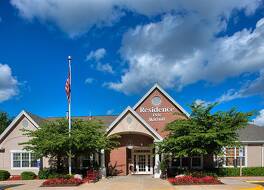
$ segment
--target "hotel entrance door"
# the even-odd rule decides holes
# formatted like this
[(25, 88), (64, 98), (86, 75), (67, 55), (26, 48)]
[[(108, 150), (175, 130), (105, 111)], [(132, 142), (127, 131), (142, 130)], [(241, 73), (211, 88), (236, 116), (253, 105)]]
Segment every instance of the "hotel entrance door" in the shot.
[(151, 149), (133, 149), (132, 153), (133, 157), (133, 163), (134, 169), (133, 174), (153, 174), (153, 158), (151, 153)]

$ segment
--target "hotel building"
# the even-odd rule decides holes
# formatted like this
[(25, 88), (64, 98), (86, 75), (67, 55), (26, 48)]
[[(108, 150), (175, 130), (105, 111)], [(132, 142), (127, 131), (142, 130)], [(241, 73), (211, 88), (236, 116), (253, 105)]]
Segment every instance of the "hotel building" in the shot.
[[(167, 134), (164, 130), (168, 123), (178, 119), (188, 119), (189, 115), (172, 97), (157, 84), (155, 84), (133, 107), (128, 106), (119, 116), (100, 116), (72, 117), (87, 120), (95, 119), (102, 121), (106, 128), (106, 134), (109, 136), (115, 134), (120, 135), (120, 146), (110, 152), (102, 151), (91, 158), (84, 155), (78, 158), (79, 168), (87, 168), (91, 159), (97, 162), (100, 166), (101, 171), (103, 175), (112, 174), (118, 175), (139, 174), (147, 174), (156, 177), (160, 177), (160, 163), (163, 156), (158, 154), (157, 147), (154, 146), (155, 142), (163, 141)], [(32, 171), (37, 173), (41, 167), (49, 167), (49, 158), (37, 159), (33, 153), (25, 151), (19, 143), (28, 141), (28, 137), (23, 135), (21, 129), (25, 128), (33, 130), (38, 130), (43, 122), (50, 120), (60, 119), (58, 118), (43, 118), (22, 110), (21, 112), (12, 122), (0, 136), (0, 169), (7, 170), (13, 175), (18, 175), (23, 171)], [(236, 167), (239, 153), (243, 155), (243, 167), (264, 167), (264, 128), (253, 125), (248, 125), (247, 127), (239, 131), (239, 140), (243, 146), (239, 148), (234, 147), (230, 148), (225, 148), (225, 155), (221, 158), (222, 162), (222, 167)], [(190, 158), (186, 158), (172, 159), (170, 163), (171, 167), (190, 167), (200, 169), (212, 167), (216, 167), (216, 159), (212, 156), (197, 156)]]

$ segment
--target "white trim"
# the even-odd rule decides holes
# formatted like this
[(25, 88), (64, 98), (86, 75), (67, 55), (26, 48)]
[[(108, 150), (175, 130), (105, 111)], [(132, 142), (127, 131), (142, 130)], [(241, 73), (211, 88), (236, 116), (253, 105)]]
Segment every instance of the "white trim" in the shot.
[(248, 150), (248, 146), (246, 145), (244, 145), (245, 149), (245, 167), (249, 166), (248, 165), (248, 152), (247, 154)]
[[(10, 150), (11, 158), (11, 170), (39, 170), (39, 167), (22, 167), (22, 155), (21, 153), (29, 153), (29, 165), (31, 165), (31, 155), (32, 151), (20, 150)], [(20, 167), (13, 167), (13, 154), (15, 153), (20, 153), (20, 163)], [(37, 159), (38, 162), (41, 160)]]
[(107, 129), (107, 134), (114, 126), (115, 128), (115, 126), (126, 113), (130, 111), (142, 124), (143, 122), (143, 124), (146, 128), (148, 130), (153, 134), (154, 140), (159, 141), (163, 140), (163, 139), (160, 134), (156, 133), (158, 132), (154, 130), (144, 119), (129, 106), (115, 119)]
[(264, 140), (259, 140), (261, 141), (239, 141), (237, 142), (246, 143), (264, 143)]
[(23, 110), (22, 110), (10, 124), (4, 131), (0, 136), (0, 143), (3, 137), (4, 138), (5, 136), (12, 128), (23, 115), (34, 125), (37, 129), (40, 128), (38, 124)]
[(171, 96), (156, 83), (141, 99), (134, 105), (133, 109), (136, 110), (137, 107), (152, 93), (156, 88), (162, 92), (175, 106), (179, 108), (182, 113), (184, 113), (188, 118), (190, 115), (190, 114), (174, 100)]
[(263, 167), (264, 165), (264, 159), (263, 156), (264, 158), (264, 154), (263, 150), (264, 152), (264, 147), (262, 143), (261, 148), (261, 167)]

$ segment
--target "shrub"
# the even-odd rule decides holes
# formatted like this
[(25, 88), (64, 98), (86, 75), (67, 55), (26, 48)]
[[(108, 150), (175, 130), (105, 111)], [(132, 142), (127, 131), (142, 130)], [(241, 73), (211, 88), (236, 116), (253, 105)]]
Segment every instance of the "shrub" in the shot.
[(44, 181), (42, 185), (45, 186), (54, 186), (59, 185), (57, 186), (66, 185), (79, 185), (83, 183), (84, 182), (80, 179), (71, 178), (67, 179), (63, 178), (55, 178), (53, 179), (49, 179), (45, 181)]
[(36, 174), (33, 172), (29, 171), (25, 171), (21, 173), (21, 179), (24, 180), (32, 180), (36, 178)]
[(39, 179), (46, 179), (61, 178), (68, 179), (72, 177), (73, 176), (71, 176), (68, 174), (60, 174), (56, 172), (55, 171), (50, 169), (44, 168), (45, 169), (41, 169), (38, 174)]
[(215, 170), (215, 172), (217, 176), (226, 177), (239, 176), (239, 170), (241, 169), (237, 168), (219, 168)]
[(170, 178), (167, 180), (174, 185), (183, 185), (200, 184), (221, 184), (221, 183), (217, 178), (210, 176), (200, 177), (184, 176), (178, 176), (180, 177)]
[[(183, 170), (177, 169), (173, 171), (173, 172), (168, 175), (171, 177), (173, 177), (177, 175), (182, 174), (195, 177), (200, 177), (209, 176), (228, 177), (239, 176), (240, 172), (240, 168), (238, 167), (234, 167), (236, 168), (215, 168), (208, 170)], [(242, 172), (243, 176), (264, 176), (264, 167), (244, 167), (246, 168), (242, 168)]]
[(243, 168), (242, 170), (243, 176), (264, 176), (264, 167), (250, 167), (246, 168)]
[(39, 180), (40, 179), (48, 179), (49, 174), (50, 176), (51, 171), (49, 169), (45, 168), (44, 169), (40, 169), (38, 173)]
[(4, 170), (0, 170), (0, 181), (6, 180), (9, 179), (10, 175), (10, 173), (8, 171)]

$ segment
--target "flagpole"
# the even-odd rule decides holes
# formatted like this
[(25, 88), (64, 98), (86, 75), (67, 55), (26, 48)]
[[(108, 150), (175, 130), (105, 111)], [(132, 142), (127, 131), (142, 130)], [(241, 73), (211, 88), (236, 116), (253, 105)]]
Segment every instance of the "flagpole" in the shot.
[[(70, 86), (70, 94), (68, 104), (68, 125), (69, 137), (71, 137), (71, 60), (72, 60), (71, 56), (68, 56), (69, 71), (70, 75), (69, 74), (70, 78), (69, 76)], [(68, 162), (69, 168), (68, 167), (69, 172), (69, 175), (72, 175), (71, 160), (71, 143), (70, 141), (69, 154)]]

